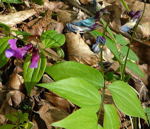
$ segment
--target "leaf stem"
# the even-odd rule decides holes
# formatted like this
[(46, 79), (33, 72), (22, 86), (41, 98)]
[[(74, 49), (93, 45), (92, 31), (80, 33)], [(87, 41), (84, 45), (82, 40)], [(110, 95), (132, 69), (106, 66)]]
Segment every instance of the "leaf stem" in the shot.
[[(124, 80), (125, 74), (125, 70), (127, 62), (128, 56), (129, 56), (130, 48), (130, 44), (128, 44), (128, 48), (127, 53), (125, 58), (125, 62), (124, 62), (121, 74), (121, 80), (125, 81)], [(133, 41), (134, 35), (134, 33), (136, 30), (144, 14), (146, 6), (146, 3), (144, 3), (144, 8), (142, 14), (142, 15), (133, 29), (133, 32), (131, 36), (131, 40), (130, 43), (134, 42)]]
[[(105, 92), (106, 87), (105, 84), (105, 76), (104, 78), (104, 87), (102, 89), (102, 97), (100, 106), (98, 114), (99, 119), (100, 119), (101, 113), (104, 106)], [(103, 75), (104, 77), (104, 71), (103, 58), (103, 45), (101, 45), (99, 46), (101, 50), (100, 57), (101, 73), (102, 71)], [(105, 26), (102, 36), (105, 36), (105, 34), (107, 31), (107, 27), (109, 26), (109, 22), (107, 22), (107, 24)]]
[(127, 11), (131, 11), (130, 10), (127, 4), (124, 0), (120, 0), (120, 1), (124, 7), (125, 7)]

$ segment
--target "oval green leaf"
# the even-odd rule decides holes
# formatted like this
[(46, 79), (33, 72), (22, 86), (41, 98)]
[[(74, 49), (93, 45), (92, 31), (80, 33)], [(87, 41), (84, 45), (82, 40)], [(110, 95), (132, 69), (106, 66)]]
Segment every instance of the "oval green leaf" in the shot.
[(112, 105), (108, 104), (105, 104), (104, 107), (104, 126), (103, 124), (104, 128), (105, 129), (120, 129), (120, 124), (121, 126), (120, 121), (116, 108)]
[(99, 109), (99, 106), (101, 101), (101, 97), (97, 89), (92, 85), (86, 81), (82, 79), (76, 78), (70, 78), (66, 79), (51, 83), (45, 83), (39, 84), (37, 85), (46, 88), (62, 97), (69, 100), (70, 101), (75, 104), (79, 106), (80, 107), (89, 107), (94, 109), (97, 110)]
[(128, 69), (130, 69), (132, 72), (141, 77), (144, 77), (144, 74), (138, 66), (138, 65), (133, 62), (128, 60), (126, 65)]
[(64, 119), (62, 120), (52, 124), (53, 126), (66, 128), (67, 129), (98, 129), (98, 120), (96, 112), (94, 110), (86, 108), (81, 108), (83, 109), (80, 109), (76, 111)]
[(65, 36), (63, 34), (59, 34), (57, 31), (53, 30), (51, 30), (44, 32), (41, 36), (41, 40), (45, 48), (56, 48), (62, 46), (65, 42)]
[(111, 84), (110, 84), (108, 88), (112, 95), (114, 101), (118, 109), (127, 115), (135, 117), (139, 117), (145, 119), (146, 121), (146, 117), (144, 111), (142, 107), (139, 99), (138, 98), (136, 93), (132, 87), (126, 83), (122, 81), (116, 81)]
[(97, 70), (89, 66), (75, 62), (69, 61), (60, 63), (57, 64), (52, 66), (48, 66), (46, 69), (46, 72), (55, 80), (60, 80), (71, 77), (76, 77), (81, 78), (87, 81), (97, 88), (98, 89), (102, 87), (103, 87), (104, 83), (104, 79), (101, 73)]

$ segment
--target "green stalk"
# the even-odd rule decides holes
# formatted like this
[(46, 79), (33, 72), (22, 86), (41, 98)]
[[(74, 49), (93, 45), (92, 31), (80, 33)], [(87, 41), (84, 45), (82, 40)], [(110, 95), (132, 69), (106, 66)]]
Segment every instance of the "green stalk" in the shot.
[[(102, 90), (102, 95), (101, 104), (99, 109), (98, 116), (100, 118), (102, 110), (104, 106), (105, 90), (106, 90), (105, 81), (105, 77), (104, 79), (104, 86)], [(102, 45), (98, 46), (101, 48), (100, 59), (101, 71), (104, 77), (104, 67), (102, 62), (103, 60), (103, 46)], [(105, 27), (103, 32), (102, 36), (105, 36), (105, 34), (107, 31), (107, 27), (109, 26), (109, 22), (108, 22)]]
[(124, 7), (125, 7), (127, 11), (131, 11), (130, 10), (127, 4), (124, 0), (120, 0), (120, 1)]
[[(125, 74), (125, 70), (127, 62), (128, 56), (129, 56), (130, 48), (130, 44), (128, 44), (128, 48), (127, 53), (125, 59), (125, 61), (123, 65), (122, 71), (121, 75), (122, 74), (121, 76), (121, 80), (125, 81), (124, 80)], [(133, 32), (131, 36), (131, 39), (130, 43), (134, 42), (133, 41), (134, 35), (134, 33), (136, 30), (144, 14), (146, 6), (146, 3), (144, 3), (144, 7), (143, 12), (141, 17), (138, 21), (134, 28), (133, 27)]]

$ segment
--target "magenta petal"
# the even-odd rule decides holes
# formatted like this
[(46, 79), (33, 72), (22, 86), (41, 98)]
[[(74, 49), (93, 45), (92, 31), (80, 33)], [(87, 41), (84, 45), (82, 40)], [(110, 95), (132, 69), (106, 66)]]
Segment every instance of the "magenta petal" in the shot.
[(17, 44), (16, 46), (17, 39), (12, 39), (8, 40), (8, 41), (10, 45), (10, 48), (15, 49), (17, 49)]
[(35, 49), (34, 51), (33, 49), (32, 57), (31, 61), (30, 68), (37, 68), (38, 66), (38, 62), (40, 58), (39, 54), (37, 49)]
[(11, 49), (7, 49), (5, 52), (5, 56), (8, 58), (9, 58), (15, 55), (15, 51)]

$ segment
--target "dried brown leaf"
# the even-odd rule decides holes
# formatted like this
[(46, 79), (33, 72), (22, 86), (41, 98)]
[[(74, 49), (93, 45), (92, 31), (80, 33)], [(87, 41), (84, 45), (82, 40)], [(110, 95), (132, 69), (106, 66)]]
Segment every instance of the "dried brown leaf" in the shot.
[(67, 48), (69, 60), (73, 60), (81, 63), (87, 64), (93, 66), (97, 65), (95, 66), (97, 66), (99, 59), (97, 55), (91, 51), (89, 47), (84, 41), (79, 34), (77, 34), (70, 32), (72, 33), (68, 33), (66, 34)]
[(0, 15), (0, 22), (1, 22), (7, 25), (11, 26), (15, 26), (15, 25), (20, 23), (32, 16), (36, 14), (36, 11), (34, 9), (30, 9), (30, 10), (21, 11), (14, 13), (13, 13), (6, 15)]
[(64, 111), (54, 107), (45, 101), (41, 101), (42, 106), (41, 107), (39, 111), (37, 112), (40, 116), (41, 119), (44, 120), (45, 124), (46, 124), (48, 129), (52, 129), (51, 128), (50, 124), (56, 121), (60, 120), (64, 118), (68, 115), (68, 113)]
[(56, 107), (60, 109), (62, 109), (68, 111), (70, 110), (70, 105), (68, 101), (62, 98), (51, 92), (45, 92), (44, 95), (47, 101), (51, 103)]
[(22, 26), (23, 30), (27, 32), (32, 34), (33, 35), (41, 35), (42, 33), (43, 32), (47, 30), (55, 30), (60, 33), (63, 31), (64, 27), (64, 25), (60, 22), (54, 21), (56, 20), (51, 19), (51, 16), (52, 12), (50, 11), (48, 11), (45, 16), (41, 18), (37, 18), (29, 22), (25, 25)]
[(11, 89), (20, 90), (24, 88), (22, 86), (23, 82), (23, 77), (16, 73), (12, 73), (10, 76), (9, 80), (7, 85), (9, 89)]
[(7, 100), (9, 105), (12, 106), (17, 106), (24, 100), (25, 96), (22, 92), (15, 90), (8, 92), (6, 99)]

